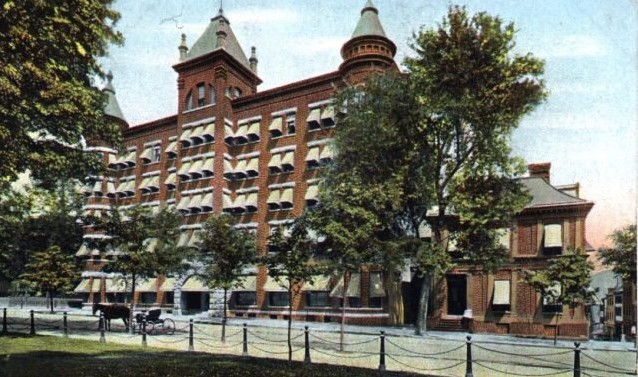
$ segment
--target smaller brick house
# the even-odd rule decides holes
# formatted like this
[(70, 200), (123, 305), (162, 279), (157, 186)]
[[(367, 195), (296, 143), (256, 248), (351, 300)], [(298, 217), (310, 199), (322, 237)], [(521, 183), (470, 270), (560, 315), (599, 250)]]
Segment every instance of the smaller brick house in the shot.
[(588, 337), (588, 321), (584, 305), (577, 306), (572, 313), (568, 306), (554, 305), (523, 281), (523, 270), (539, 270), (545, 268), (549, 257), (559, 255), (570, 247), (587, 249), (585, 230), (586, 217), (593, 206), (592, 202), (579, 198), (579, 185), (552, 186), (550, 182), (550, 163), (529, 164), (529, 177), (522, 178), (521, 182), (531, 197), (530, 201), (524, 209), (515, 216), (512, 227), (506, 230), (503, 242), (510, 252), (510, 260), (495, 273), (477, 272), (468, 265), (459, 265), (447, 275), (441, 285), (439, 307), (429, 322), (433, 328), (460, 328), (463, 316), (473, 316), (472, 327), (475, 332), (482, 332), (551, 337), (557, 332), (558, 337)]

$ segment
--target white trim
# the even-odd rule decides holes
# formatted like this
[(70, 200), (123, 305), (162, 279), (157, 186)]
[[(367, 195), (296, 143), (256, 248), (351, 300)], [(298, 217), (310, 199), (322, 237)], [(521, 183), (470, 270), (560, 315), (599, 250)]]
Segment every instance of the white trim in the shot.
[(274, 112), (271, 113), (271, 117), (276, 117), (286, 115), (292, 113), (297, 113), (297, 107), (293, 107), (282, 110), (281, 110)]
[(323, 179), (320, 178), (312, 178), (314, 179), (310, 179), (306, 181), (308, 185), (312, 185), (318, 183)]
[(111, 148), (103, 147), (87, 147), (83, 149), (83, 150), (87, 152), (102, 152), (114, 154), (118, 154), (117, 150)]
[(109, 205), (97, 204), (88, 204), (82, 207), (82, 209), (83, 211), (88, 210), (97, 210), (95, 209), (102, 210), (110, 210), (111, 208), (111, 206)]
[(85, 234), (84, 236), (83, 234), (83, 239), (112, 239), (112, 236), (101, 234)]
[(137, 151), (137, 146), (129, 146), (124, 149), (128, 152)]
[(234, 157), (227, 153), (224, 153), (224, 156), (223, 156), (225, 160), (232, 161)]
[(142, 177), (149, 177), (157, 175), (158, 177), (161, 173), (161, 171), (160, 170), (156, 170), (158, 171), (154, 171), (145, 173), (142, 174)]
[(254, 116), (250, 118), (246, 118), (238, 120), (237, 122), (239, 126), (244, 125), (244, 124), (262, 120), (262, 116), (260, 115), (256, 116)]
[(183, 157), (182, 160), (182, 162), (192, 161), (195, 160), (202, 159), (210, 157), (215, 157), (215, 152), (208, 152), (200, 154), (199, 154), (192, 156)]
[[(202, 119), (187, 123), (184, 123), (181, 127), (183, 128), (181, 129), (189, 128), (201, 125), (202, 124), (214, 122), (216, 119), (216, 117), (210, 117), (208, 118)], [(211, 105), (206, 105), (209, 106), (213, 106)], [(202, 108), (204, 107), (200, 107), (200, 109)]]
[(214, 102), (213, 104), (209, 104), (198, 107), (195, 108), (182, 111), (182, 114), (185, 114), (190, 113), (203, 109), (215, 106), (216, 105)]
[(154, 201), (141, 203), (142, 208), (143, 207), (150, 206), (150, 207), (155, 206), (159, 206), (161, 204), (159, 200)]
[(227, 125), (233, 127), (234, 125), (233, 121), (227, 118), (224, 118), (224, 122), (226, 126)]
[(253, 186), (255, 187), (244, 188), (236, 190), (235, 192), (238, 194), (248, 193), (257, 192), (259, 191), (259, 187), (257, 186)]
[(281, 220), (272, 220), (267, 223), (270, 225), (280, 225), (293, 223), (295, 219), (283, 219)]
[(222, 192), (229, 195), (232, 195), (232, 191), (230, 189), (224, 188), (223, 187)]
[(200, 223), (201, 224), (197, 224), (183, 225), (178, 228), (181, 230), (197, 229), (201, 229), (202, 228), (202, 224)]
[(143, 145), (145, 148), (157, 145), (161, 145), (162, 141), (160, 138), (159, 140), (155, 140), (144, 143)]
[(277, 184), (273, 184), (268, 186), (268, 189), (290, 188), (294, 188), (296, 183), (294, 182), (285, 182), (283, 183)]
[(257, 152), (253, 152), (237, 155), (236, 158), (237, 160), (251, 158), (255, 157), (259, 157), (261, 153), (260, 151), (255, 151)]
[(308, 108), (315, 108), (319, 107), (323, 105), (332, 104), (335, 102), (334, 99), (326, 99), (328, 100), (324, 100), (316, 102), (310, 103), (308, 104)]
[(169, 138), (168, 136), (168, 141), (170, 142), (177, 141), (178, 137), (179, 136), (170, 136)]
[(185, 190), (180, 192), (181, 195), (187, 195), (192, 194), (205, 193), (212, 192), (215, 190), (212, 188), (199, 188), (201, 189)]
[(168, 173), (172, 173), (177, 171), (177, 168), (175, 167), (170, 167), (172, 168), (168, 168), (167, 171)]
[(168, 204), (172, 204), (176, 203), (176, 199), (170, 199), (166, 201), (167, 206)]
[(271, 149), (269, 153), (274, 154), (288, 151), (292, 151), (296, 150), (296, 145), (287, 145), (289, 146), (284, 146), (276, 148)]
[(323, 145), (328, 143), (333, 140), (332, 138), (329, 138), (325, 139), (315, 140), (307, 143), (308, 147)]
[(251, 223), (238, 224), (234, 225), (234, 228), (239, 229), (253, 229), (258, 227), (259, 223), (255, 222), (249, 222)]

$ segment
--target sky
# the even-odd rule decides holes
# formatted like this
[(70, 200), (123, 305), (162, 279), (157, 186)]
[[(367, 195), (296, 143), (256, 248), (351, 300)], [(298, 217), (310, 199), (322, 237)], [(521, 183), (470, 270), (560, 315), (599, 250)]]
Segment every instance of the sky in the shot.
[[(517, 29), (515, 53), (530, 53), (546, 62), (544, 79), (551, 96), (522, 122), (512, 136), (513, 154), (522, 157), (528, 162), (552, 162), (551, 182), (558, 185), (580, 182), (582, 197), (595, 203), (587, 222), (587, 238), (595, 248), (609, 243), (607, 237), (613, 230), (636, 221), (637, 147), (637, 90), (638, 2), (634, 0), (601, 1), (597, 0), (467, 0), (456, 3), (439, 0), (373, 0), (387, 36), (397, 45), (396, 61), (400, 66), (404, 58), (411, 55), (410, 40), (421, 28), (436, 28), (451, 4), (463, 5), (472, 13), (483, 11), (514, 23)], [(256, 47), (259, 61), (260, 91), (336, 70), (341, 62), (340, 47), (350, 38), (366, 0), (225, 0), (222, 7), (239, 42), (248, 56), (252, 45)], [(105, 70), (112, 70), (117, 97), (125, 117), (132, 126), (175, 114), (177, 109), (177, 76), (172, 67), (178, 60), (178, 46), (181, 33), (186, 33), (189, 47), (196, 41), (220, 7), (220, 0), (117, 0), (114, 6), (122, 16), (116, 27), (125, 37), (125, 45), (111, 47), (109, 56), (101, 61)]]

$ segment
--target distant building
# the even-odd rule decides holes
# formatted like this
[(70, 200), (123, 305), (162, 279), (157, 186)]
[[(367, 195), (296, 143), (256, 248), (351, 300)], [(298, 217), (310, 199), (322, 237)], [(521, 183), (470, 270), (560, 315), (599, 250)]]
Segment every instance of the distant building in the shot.
[[(256, 234), (259, 246), (266, 250), (268, 236), (274, 227), (289, 224), (307, 208), (317, 204), (318, 172), (332, 159), (331, 140), (339, 107), (333, 101), (334, 90), (362, 82), (369, 75), (389, 70), (399, 71), (395, 61), (396, 46), (385, 34), (375, 6), (368, 0), (351, 37), (341, 48), (342, 64), (329, 73), (260, 92), (256, 49), (247, 56), (232, 31), (230, 22), (221, 9), (190, 49), (184, 35), (179, 46), (179, 62), (173, 66), (178, 75), (178, 107), (175, 115), (132, 127), (128, 125), (118, 105), (110, 75), (105, 90), (109, 97), (106, 113), (121, 123), (124, 134), (124, 149), (115, 151), (93, 143), (93, 150), (103, 153), (104, 163), (112, 172), (87, 190), (86, 211), (98, 214), (116, 204), (123, 206), (138, 204), (155, 209), (166, 206), (179, 210), (184, 216), (180, 245), (194, 245), (202, 224), (211, 213), (228, 213), (236, 217), (240, 227)], [(468, 308), (472, 310), (475, 330), (519, 334), (551, 334), (554, 327), (553, 315), (547, 315), (538, 295), (520, 281), (520, 268), (543, 268), (548, 257), (560, 253), (568, 246), (585, 247), (585, 219), (593, 204), (578, 198), (577, 185), (574, 197), (549, 185), (549, 164), (531, 165), (531, 177), (522, 180), (534, 199), (517, 217), (515, 225), (507, 235), (513, 262), (494, 275), (471, 273), (466, 266), (460, 266), (444, 279), (442, 304), (432, 317), (432, 325), (439, 327), (455, 323)], [(142, 305), (162, 305), (180, 313), (193, 313), (216, 309), (220, 302), (219, 293), (210, 291), (197, 275), (156, 278), (140, 283), (135, 300)], [(229, 312), (235, 316), (281, 318), (287, 315), (287, 294), (268, 277), (264, 266), (248, 270), (245, 286), (232, 292)], [(345, 294), (350, 306), (346, 312), (348, 323), (371, 324), (388, 324), (387, 294), (381, 273), (372, 269), (353, 274)], [(92, 250), (85, 244), (76, 254), (86, 260), (84, 279), (75, 292), (88, 301), (124, 301), (125, 282), (102, 272), (102, 267), (117, 255), (117, 251)], [(318, 321), (341, 321), (339, 278), (317, 277), (313, 285), (303, 287), (304, 293), (294, 304), (294, 318)], [(588, 333), (583, 311), (578, 310), (574, 319), (560, 318), (560, 335), (576, 336)], [(413, 321), (417, 278), (408, 277), (403, 287), (407, 322)], [(103, 237), (87, 231), (86, 238)]]

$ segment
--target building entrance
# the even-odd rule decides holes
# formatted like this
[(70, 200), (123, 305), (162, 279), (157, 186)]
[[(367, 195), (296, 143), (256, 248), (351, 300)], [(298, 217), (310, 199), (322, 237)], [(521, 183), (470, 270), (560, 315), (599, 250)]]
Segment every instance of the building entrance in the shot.
[(446, 281), (447, 279), (447, 315), (463, 315), (465, 310), (467, 307), (467, 282), (466, 275), (448, 275)]

